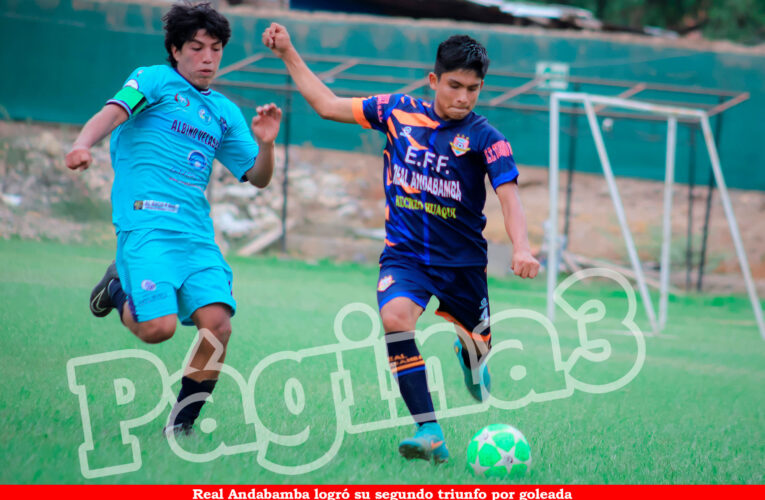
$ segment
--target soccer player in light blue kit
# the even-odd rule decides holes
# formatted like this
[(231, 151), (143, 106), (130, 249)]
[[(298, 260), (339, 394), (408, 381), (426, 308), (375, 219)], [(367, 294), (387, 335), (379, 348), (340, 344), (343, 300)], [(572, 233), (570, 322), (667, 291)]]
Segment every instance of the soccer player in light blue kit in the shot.
[(405, 402), (416, 423), (416, 434), (399, 442), (399, 451), (406, 459), (427, 459), (439, 463), (448, 460), (449, 454), (428, 387), (424, 360), (414, 340), (416, 323), (433, 295), (440, 301), (437, 313), (455, 324), (458, 337), (454, 345), (468, 391), (478, 402), (486, 399), (491, 388), (486, 358), (491, 346), (487, 276), (487, 243), (482, 233), (487, 221), (483, 213), (486, 197), (485, 180), (488, 176), (502, 207), (506, 231), (513, 244), (512, 269), (521, 278), (535, 278), (540, 265), (530, 252), (525, 217), (518, 193), (518, 172), (509, 141), (484, 118), (473, 112), (489, 65), (488, 53), (480, 43), (465, 35), (454, 35), (439, 45), (433, 72), (429, 73), (429, 85), (436, 92), (432, 102), (401, 94), (382, 94), (363, 99), (338, 97), (312, 73), (293, 46), (286, 28), (274, 22), (262, 35), (263, 43), (283, 60), (299, 91), (322, 118), (345, 123), (353, 123), (384, 133), (387, 141), (383, 156), (386, 240), (381, 257), (377, 294), (390, 366)]
[(93, 162), (89, 149), (112, 131), (111, 154), (115, 176), (112, 191), (113, 220), (118, 239), (116, 260), (93, 290), (90, 306), (92, 314), (101, 318), (116, 308), (124, 325), (142, 341), (153, 344), (165, 341), (174, 334), (178, 320), (214, 337), (201, 341), (182, 378), (182, 386), (165, 433), (189, 434), (204, 402), (215, 386), (231, 331), (230, 318), (237, 308), (232, 293), (232, 272), (215, 243), (209, 203), (204, 195), (215, 157), (238, 179), (263, 189), (271, 180), (274, 163), (274, 143), (280, 128), (281, 110), (273, 104), (258, 107), (251, 124), (254, 139), (241, 112), (235, 104), (209, 87), (219, 67), (223, 50), (231, 35), (228, 21), (208, 4), (175, 4), (163, 18), (170, 64), (138, 68), (128, 78), (123, 87), (85, 125), (65, 159), (69, 169), (84, 170)]

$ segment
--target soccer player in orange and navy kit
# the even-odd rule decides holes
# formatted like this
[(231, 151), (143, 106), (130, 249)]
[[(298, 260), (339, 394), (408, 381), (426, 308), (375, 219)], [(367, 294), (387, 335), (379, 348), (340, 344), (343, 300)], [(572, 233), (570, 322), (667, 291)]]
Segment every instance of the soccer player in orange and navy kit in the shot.
[(482, 233), (486, 221), (483, 211), (486, 197), (485, 178), (487, 174), (500, 200), (507, 232), (513, 244), (512, 269), (521, 278), (533, 278), (540, 268), (529, 247), (525, 218), (518, 194), (518, 173), (509, 142), (483, 117), (473, 113), (489, 63), (485, 47), (466, 35), (452, 36), (438, 47), (434, 71), (429, 74), (429, 83), (436, 97), (429, 102), (402, 94), (380, 95), (363, 99), (338, 97), (311, 72), (294, 48), (286, 29), (275, 22), (263, 32), (263, 42), (284, 62), (299, 91), (322, 118), (374, 128), (388, 136), (383, 158), (386, 199), (386, 239), (380, 262), (378, 298), (390, 365), (417, 428), (415, 435), (400, 442), (399, 451), (405, 457), (445, 462), (449, 455), (427, 386), (424, 361), (414, 341), (415, 324), (432, 295), (440, 299), (438, 313), (454, 323), (459, 334), (454, 346), (469, 392), (479, 401), (486, 399), (491, 384), (485, 360), (490, 347), (489, 310), (486, 273), (487, 245)]

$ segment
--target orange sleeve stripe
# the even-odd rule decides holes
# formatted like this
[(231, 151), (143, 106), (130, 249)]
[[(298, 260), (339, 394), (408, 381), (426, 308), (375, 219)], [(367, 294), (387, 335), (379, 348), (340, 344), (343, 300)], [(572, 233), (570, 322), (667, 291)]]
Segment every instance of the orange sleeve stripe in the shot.
[(351, 98), (353, 116), (357, 123), (363, 127), (368, 129), (372, 128), (370, 123), (366, 118), (363, 111), (363, 103), (364, 99), (360, 98)]
[(395, 108), (392, 113), (399, 123), (403, 125), (425, 127), (434, 129), (438, 127), (439, 123), (420, 113), (409, 113)]
[(397, 139), (398, 135), (395, 128), (395, 124), (394, 124), (392, 119), (389, 117), (387, 121), (388, 128), (391, 133), (392, 133), (393, 137)]

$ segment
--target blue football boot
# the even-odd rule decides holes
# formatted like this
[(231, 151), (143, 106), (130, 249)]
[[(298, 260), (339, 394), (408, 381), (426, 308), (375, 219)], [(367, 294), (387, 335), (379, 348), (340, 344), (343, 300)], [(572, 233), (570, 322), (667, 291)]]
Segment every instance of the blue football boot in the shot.
[(442, 430), (439, 424), (435, 422), (429, 422), (422, 424), (418, 424), (416, 433), (413, 437), (402, 440), (399, 445), (399, 451), (401, 455), (407, 459), (416, 459), (429, 460), (432, 458), (434, 463), (441, 463), (446, 462), (449, 458), (449, 453), (446, 446)]
[(456, 355), (463, 372), (465, 384), (472, 397), (481, 403), (487, 398), (491, 388), (491, 380), (486, 361), (481, 364), (479, 380), (476, 384), (474, 377), (474, 371), (469, 368), (465, 363), (462, 354), (462, 344), (458, 338), (454, 345)]

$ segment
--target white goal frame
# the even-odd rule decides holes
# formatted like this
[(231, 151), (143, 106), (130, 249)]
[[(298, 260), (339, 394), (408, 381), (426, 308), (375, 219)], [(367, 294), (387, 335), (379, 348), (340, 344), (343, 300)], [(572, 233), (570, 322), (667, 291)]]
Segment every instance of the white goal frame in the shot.
[[(765, 340), (765, 324), (762, 311), (721, 168), (718, 154), (707, 113), (699, 109), (659, 105), (635, 100), (583, 93), (553, 92), (550, 98), (550, 127), (549, 204), (549, 228), (546, 234), (548, 253), (547, 276), (547, 317), (553, 322), (555, 315), (554, 290), (556, 286), (560, 259), (559, 253), (558, 214), (560, 108), (561, 101), (583, 104), (599, 158), (625, 242), (640, 294), (653, 332), (658, 334), (665, 328), (667, 321), (668, 291), (669, 287), (672, 193), (674, 179), (677, 125), (678, 117), (695, 119), (700, 123), (718, 189), (759, 331)], [(647, 286), (641, 263), (630, 231), (596, 114), (595, 105), (637, 110), (667, 117), (667, 139), (663, 217), (663, 238), (661, 250), (659, 313), (657, 317)]]

